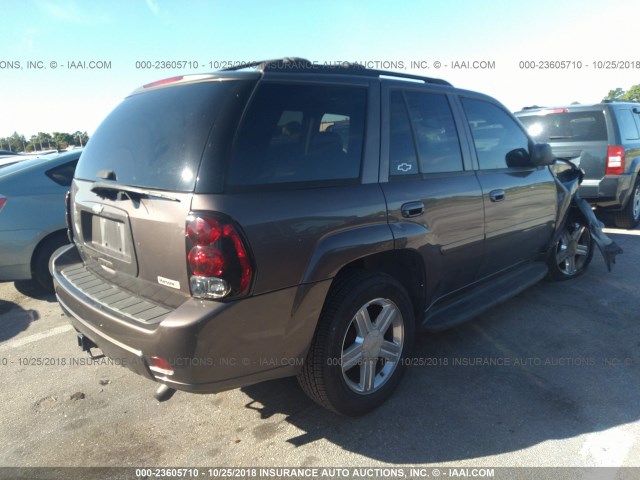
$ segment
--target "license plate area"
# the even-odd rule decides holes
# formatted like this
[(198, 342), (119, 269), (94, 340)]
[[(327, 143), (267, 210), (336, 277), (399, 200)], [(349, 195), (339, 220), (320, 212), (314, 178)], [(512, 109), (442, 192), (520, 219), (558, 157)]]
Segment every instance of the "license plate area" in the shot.
[(122, 221), (112, 219), (97, 215), (92, 215), (91, 220), (91, 246), (92, 248), (113, 258), (129, 263), (131, 262), (131, 247), (127, 232), (127, 225)]

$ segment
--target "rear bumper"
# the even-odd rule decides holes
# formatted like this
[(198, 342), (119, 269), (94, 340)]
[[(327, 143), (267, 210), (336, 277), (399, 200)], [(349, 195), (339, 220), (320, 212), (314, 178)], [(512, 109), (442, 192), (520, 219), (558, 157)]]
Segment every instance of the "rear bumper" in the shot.
[(593, 205), (614, 210), (623, 208), (626, 204), (632, 191), (635, 179), (635, 175), (631, 173), (622, 175), (609, 175), (599, 180), (593, 180), (585, 179), (582, 183), (579, 190), (579, 195)]
[[(115, 363), (120, 364), (145, 377), (177, 389), (197, 393), (214, 393), (271, 379), (294, 375), (298, 372), (307, 353), (330, 281), (326, 281), (287, 289), (228, 303), (199, 300), (190, 298), (177, 308), (172, 310), (158, 322), (143, 323), (121, 315), (115, 310), (83, 293), (64, 273), (67, 268), (78, 268), (82, 263), (75, 246), (68, 246), (52, 260), (52, 270), (57, 298), (75, 329), (93, 341)], [(159, 355), (173, 366), (173, 376), (150, 371), (148, 358)]]

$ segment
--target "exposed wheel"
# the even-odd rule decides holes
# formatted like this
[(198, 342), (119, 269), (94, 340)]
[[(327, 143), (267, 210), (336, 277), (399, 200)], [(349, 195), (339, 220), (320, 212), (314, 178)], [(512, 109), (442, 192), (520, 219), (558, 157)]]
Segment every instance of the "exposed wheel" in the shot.
[(638, 179), (634, 185), (633, 192), (627, 204), (623, 210), (619, 212), (615, 212), (614, 219), (615, 224), (619, 228), (634, 229), (640, 222), (640, 179)]
[(48, 237), (38, 246), (33, 256), (32, 263), (32, 277), (43, 290), (47, 292), (53, 292), (53, 281), (49, 269), (49, 261), (51, 256), (55, 250), (68, 243), (68, 239), (65, 232), (59, 232)]
[(594, 245), (589, 228), (584, 220), (576, 215), (569, 218), (561, 232), (553, 251), (548, 260), (549, 274), (549, 279), (556, 281), (568, 280), (582, 275), (586, 270), (592, 258)]
[(305, 392), (320, 405), (343, 415), (356, 416), (369, 412), (385, 401), (397, 387), (404, 372), (404, 363), (412, 348), (414, 339), (414, 316), (412, 304), (404, 288), (393, 278), (385, 274), (357, 271), (348, 274), (332, 287), (320, 317), (318, 327), (301, 373), (298, 377), (299, 382)]

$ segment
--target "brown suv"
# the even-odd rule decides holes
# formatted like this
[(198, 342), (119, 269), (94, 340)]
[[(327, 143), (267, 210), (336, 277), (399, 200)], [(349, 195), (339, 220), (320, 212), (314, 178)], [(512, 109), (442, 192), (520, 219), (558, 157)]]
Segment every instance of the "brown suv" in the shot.
[(573, 278), (585, 271), (593, 253), (588, 225), (571, 211), (549, 166), (553, 160), (548, 146), (533, 144), (518, 121), (499, 103), (485, 95), (456, 89), (442, 80), (365, 69), (355, 65), (327, 67), (296, 59), (246, 65), (248, 69), (172, 78), (148, 84), (132, 93), (104, 120), (81, 156), (68, 200), (68, 224), (73, 243), (51, 261), (57, 297), (76, 330), (83, 350), (97, 348), (160, 385), (156, 398), (165, 399), (176, 389), (205, 394), (295, 374), (306, 392), (321, 405), (348, 416), (364, 413), (381, 404), (399, 384), (417, 329), (440, 330), (466, 320), (547, 276), (557, 279)]

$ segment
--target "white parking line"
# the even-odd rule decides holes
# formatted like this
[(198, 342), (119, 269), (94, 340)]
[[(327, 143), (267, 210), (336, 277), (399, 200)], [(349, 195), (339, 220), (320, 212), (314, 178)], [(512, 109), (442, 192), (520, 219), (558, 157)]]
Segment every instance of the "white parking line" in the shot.
[(0, 345), (0, 352), (20, 347), (36, 341), (40, 340), (59, 334), (72, 330), (74, 328), (70, 325), (65, 325), (57, 327), (50, 330), (25, 337), (12, 340)]

